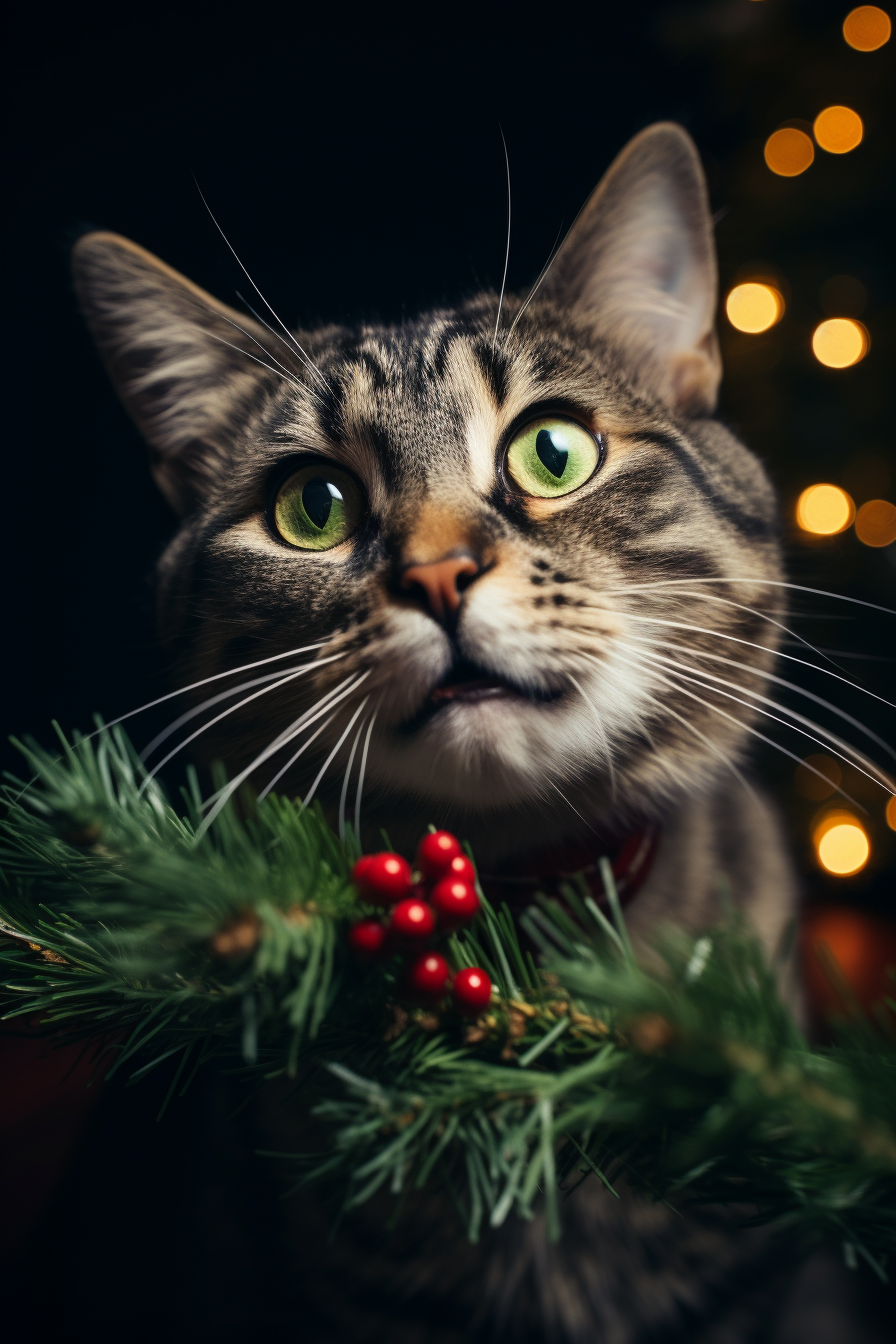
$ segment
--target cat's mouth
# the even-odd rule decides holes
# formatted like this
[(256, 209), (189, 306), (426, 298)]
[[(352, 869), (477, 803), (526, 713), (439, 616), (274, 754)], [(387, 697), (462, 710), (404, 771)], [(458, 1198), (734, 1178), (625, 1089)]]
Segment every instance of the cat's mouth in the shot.
[(462, 704), (470, 705), (488, 700), (515, 699), (521, 701), (547, 703), (558, 699), (563, 692), (559, 689), (535, 690), (500, 676), (461, 656), (457, 658), (446, 674), (432, 689), (420, 710), (405, 727), (413, 730), (448, 706)]

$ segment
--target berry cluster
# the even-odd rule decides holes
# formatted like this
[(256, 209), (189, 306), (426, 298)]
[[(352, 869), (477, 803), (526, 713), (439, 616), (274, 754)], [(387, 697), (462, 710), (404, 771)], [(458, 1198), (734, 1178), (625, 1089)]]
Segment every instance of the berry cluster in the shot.
[(480, 968), (465, 968), (452, 977), (446, 958), (427, 946), (438, 933), (450, 933), (473, 919), (481, 906), (475, 884), (475, 871), (456, 837), (443, 830), (425, 835), (418, 846), (414, 871), (402, 856), (389, 852), (362, 856), (354, 866), (352, 875), (360, 896), (370, 904), (389, 910), (388, 922), (374, 918), (363, 919), (349, 929), (349, 946), (358, 958), (371, 963), (396, 952), (407, 954), (402, 984), (408, 998), (433, 1006), (442, 1000), (450, 989), (455, 1008), (465, 1015), (476, 1016), (486, 1008), (490, 1000), (491, 980)]

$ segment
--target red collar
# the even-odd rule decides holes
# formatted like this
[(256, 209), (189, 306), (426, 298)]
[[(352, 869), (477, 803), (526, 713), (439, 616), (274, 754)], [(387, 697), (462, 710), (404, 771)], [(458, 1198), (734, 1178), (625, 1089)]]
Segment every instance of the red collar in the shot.
[(618, 841), (602, 845), (578, 843), (533, 852), (507, 865), (498, 874), (482, 874), (480, 880), (489, 899), (498, 902), (504, 900), (513, 905), (528, 904), (537, 892), (555, 895), (561, 884), (582, 873), (595, 900), (605, 906), (606, 897), (598, 863), (602, 856), (609, 857), (620, 901), (623, 906), (629, 903), (640, 889), (650, 872), (661, 832), (657, 824), (648, 824)]

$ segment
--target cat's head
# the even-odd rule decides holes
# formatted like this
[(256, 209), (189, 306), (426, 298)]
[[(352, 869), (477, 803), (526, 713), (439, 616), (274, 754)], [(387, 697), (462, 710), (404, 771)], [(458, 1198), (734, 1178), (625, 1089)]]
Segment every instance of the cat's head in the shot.
[(756, 459), (712, 416), (721, 369), (715, 336), (716, 268), (705, 186), (695, 148), (680, 127), (659, 124), (636, 136), (607, 172), (533, 294), (500, 300), (492, 293), (398, 326), (341, 327), (288, 335), (271, 312), (268, 325), (225, 307), (136, 246), (112, 234), (88, 233), (75, 247), (78, 296), (122, 396), (149, 441), (156, 479), (183, 521), (160, 566), (161, 621), (188, 683), (253, 664), (194, 693), (211, 704), (181, 731), (218, 719), (195, 743), (239, 770), (261, 757), (252, 779), (304, 793), (338, 744), (320, 787), (337, 796), (352, 751), (352, 794), (363, 759), (368, 791), (419, 799), (423, 813), (444, 821), (507, 814), (619, 819), (656, 810), (732, 768), (744, 745), (749, 708), (770, 662), (774, 628), (755, 608), (774, 612), (780, 565), (772, 491)]

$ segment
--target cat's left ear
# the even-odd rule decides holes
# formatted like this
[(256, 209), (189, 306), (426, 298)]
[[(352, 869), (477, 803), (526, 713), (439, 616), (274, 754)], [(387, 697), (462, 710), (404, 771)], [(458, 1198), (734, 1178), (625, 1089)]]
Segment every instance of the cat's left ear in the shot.
[(714, 410), (722, 366), (714, 326), (717, 295), (717, 272), (712, 225), (705, 181), (697, 151), (689, 135), (675, 123), (657, 123), (637, 135), (617, 157), (576, 220), (547, 275), (544, 293), (591, 328), (597, 337), (618, 349), (635, 384), (645, 386), (679, 413), (705, 416)]

